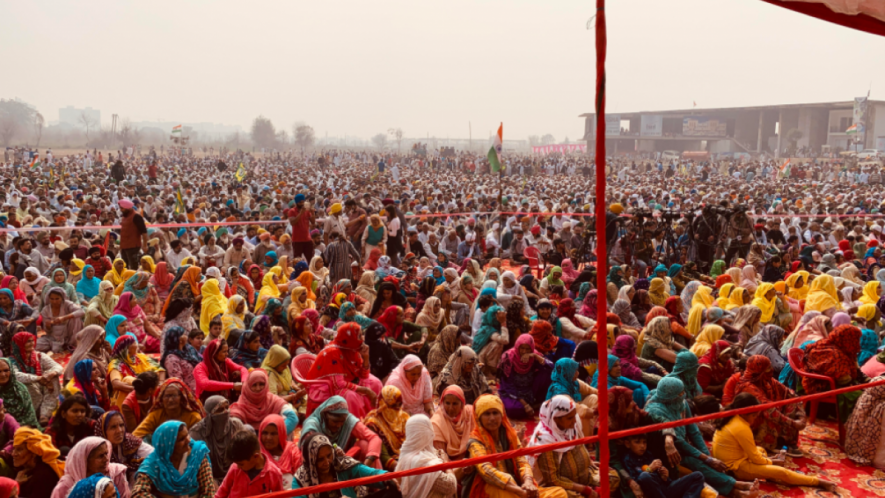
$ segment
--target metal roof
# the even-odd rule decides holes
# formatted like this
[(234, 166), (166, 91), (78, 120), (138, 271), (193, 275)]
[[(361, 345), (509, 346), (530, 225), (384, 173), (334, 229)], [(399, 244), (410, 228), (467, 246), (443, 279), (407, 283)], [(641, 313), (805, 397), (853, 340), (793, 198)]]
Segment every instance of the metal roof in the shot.
[[(645, 114), (670, 115), (680, 115), (705, 114), (721, 112), (755, 111), (762, 110), (772, 110), (806, 108), (853, 108), (855, 101), (850, 101), (794, 104), (759, 106), (734, 107), (712, 108), (696, 108), (677, 110), (640, 111), (636, 112), (623, 112), (607, 111), (606, 114), (617, 114), (622, 117), (639, 116)], [(869, 100), (868, 103), (873, 104), (885, 104), (885, 101)], [(585, 113), (578, 116), (581, 117), (595, 116), (595, 113)]]

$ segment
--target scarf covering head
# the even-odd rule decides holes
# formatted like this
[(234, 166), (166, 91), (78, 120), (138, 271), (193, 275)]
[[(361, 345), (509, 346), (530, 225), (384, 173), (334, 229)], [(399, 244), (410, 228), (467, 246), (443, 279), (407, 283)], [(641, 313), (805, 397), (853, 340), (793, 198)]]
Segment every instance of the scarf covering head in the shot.
[[(289, 320), (299, 316), (308, 309), (313, 309), (316, 305), (314, 300), (310, 299), (310, 292), (308, 288), (303, 286), (298, 286), (291, 290), (291, 302), (287, 310)], [(303, 294), (306, 298), (304, 302), (300, 301)]]
[[(12, 355), (15, 360), (20, 371), (37, 376), (42, 376), (42, 368), (38, 354), (36, 350), (36, 336), (28, 332), (18, 332), (12, 336)], [(30, 354), (25, 353), (26, 345), (31, 342), (34, 347)]]
[(195, 413), (199, 415), (203, 415), (203, 405), (194, 395), (188, 386), (179, 379), (173, 377), (165, 380), (157, 389), (154, 396), (154, 402), (149, 412), (161, 411), (165, 412), (164, 397), (166, 390), (173, 387), (178, 389), (181, 399), (180, 405), (183, 411)]
[[(434, 442), (440, 442), (446, 444), (446, 453), (451, 457), (460, 456), (466, 453), (470, 435), (474, 428), (475, 424), (473, 407), (467, 404), (462, 387), (455, 385), (449, 385), (440, 395), (440, 402), (431, 420), (435, 432)], [(461, 411), (455, 418), (451, 417), (446, 413), (443, 401), (449, 395), (453, 396), (460, 400), (462, 405)]]
[(553, 327), (549, 322), (539, 319), (532, 322), (532, 327), (529, 333), (534, 341), (535, 349), (545, 355), (555, 350), (558, 344), (559, 338), (553, 334)]
[(823, 313), (832, 308), (841, 311), (842, 309), (835, 285), (833, 277), (829, 275), (818, 275), (812, 283), (806, 299), (805, 312), (812, 311), (818, 311)]
[[(293, 378), (289, 366), (289, 361), (292, 359), (290, 353), (283, 347), (275, 344), (269, 349), (267, 354), (261, 364), (261, 368), (267, 373), (269, 379), (273, 378), (280, 387), (282, 393), (273, 393), (281, 395), (288, 395), (293, 388), (292, 384)], [(276, 368), (280, 365), (286, 365), (285, 369), (279, 373)]]
[(645, 417), (646, 413), (638, 407), (633, 399), (633, 391), (625, 387), (619, 386), (613, 386), (608, 389), (609, 423), (610, 430), (621, 430), (630, 429), (638, 426), (641, 420)]
[(388, 385), (382, 389), (381, 395), (378, 399), (378, 407), (368, 413), (364, 420), (365, 425), (378, 430), (385, 438), (392, 453), (398, 456), (405, 437), (405, 425), (410, 415), (401, 409), (396, 410), (391, 407), (404, 399), (399, 387)]
[(349, 382), (361, 376), (363, 366), (363, 360), (359, 352), (363, 342), (360, 338), (361, 329), (357, 323), (349, 323), (339, 328), (334, 340), (319, 353), (307, 374), (307, 378), (311, 380), (323, 378), (335, 375), (344, 375)]
[(170, 459), (173, 453), (181, 427), (185, 425), (182, 421), (170, 420), (160, 425), (153, 434), (152, 443), (154, 450), (143, 462), (137, 473), (147, 475), (160, 493), (171, 495), (197, 495), (200, 487), (198, 479), (200, 467), (209, 454), (209, 449), (203, 441), (191, 440), (189, 444), (190, 451), (186, 463), (186, 468), (184, 472), (180, 472), (172, 463)]
[(697, 290), (692, 297), (691, 302), (692, 306), (698, 305), (702, 305), (705, 309), (709, 308), (713, 306), (714, 299), (712, 295), (712, 288), (701, 285)]
[[(214, 413), (220, 404), (228, 400), (219, 394), (208, 397), (205, 404), (206, 417), (198, 423), (191, 429), (194, 438), (199, 439), (206, 442), (210, 452), (210, 459), (214, 475), (225, 475), (232, 462), (229, 455), (229, 446), (233, 436), (241, 425), (231, 422), (229, 409), (221, 413)], [(281, 434), (285, 435), (285, 430)], [(269, 415), (268, 419), (273, 418)]]
[[(427, 363), (428, 371), (437, 374), (444, 368), (449, 358), (459, 347), (461, 334), (457, 325), (448, 325), (441, 330), (439, 335), (432, 345), (428, 354), (428, 359)], [(368, 330), (367, 332), (367, 343), (368, 341)]]
[(769, 356), (770, 355), (780, 355), (779, 350), (780, 344), (785, 335), (784, 329), (772, 324), (764, 326), (760, 331), (748, 341), (744, 354), (748, 356), (759, 355)]
[(598, 312), (598, 289), (591, 289), (584, 297), (579, 315), (580, 314), (596, 321)]
[(274, 462), (277, 467), (285, 474), (294, 474), (302, 464), (302, 456), (297, 444), (293, 441), (288, 440), (284, 418), (277, 414), (273, 414), (266, 417), (260, 426), (258, 434), (261, 435), (268, 426), (272, 425), (276, 427), (279, 443), (282, 453), (278, 461), (265, 447), (259, 436), (261, 444), (261, 450), (265, 457)]
[(623, 270), (621, 266), (616, 265), (611, 268), (607, 277), (607, 282), (613, 283), (619, 288), (626, 284), (620, 274)]
[(652, 416), (662, 420), (671, 421), (681, 420), (683, 416), (688, 410), (685, 400), (684, 392), (685, 388), (683, 383), (679, 378), (667, 376), (661, 379), (657, 388), (651, 392), (645, 409)]
[(137, 272), (127, 279), (123, 286), (123, 292), (129, 292), (134, 296), (137, 301), (143, 301), (148, 295), (151, 289), (150, 285), (146, 285), (141, 289), (142, 284), (149, 283), (151, 275), (146, 272)]
[[(405, 441), (400, 449), (398, 462), (395, 471), (402, 471), (427, 467), (443, 463), (434, 447), (434, 431), (431, 420), (424, 414), (411, 417), (405, 424)], [(440, 471), (402, 478), (401, 490), (404, 496), (412, 496), (421, 497), (428, 496), (433, 488), (435, 483), (442, 473)]]
[(9, 381), (4, 385), (0, 385), (0, 397), (3, 401), (3, 406), (7, 412), (14, 417), (21, 426), (25, 426), (40, 427), (33, 405), (30, 394), (26, 386), (16, 378), (16, 369), (11, 358), (4, 357), (0, 357), (0, 361), (6, 362), (10, 369), (10, 374)]
[(133, 294), (130, 292), (125, 292), (120, 295), (117, 305), (113, 311), (115, 315), (119, 315), (124, 317), (128, 320), (134, 320), (140, 317), (143, 313), (142, 309), (133, 298)]
[[(347, 402), (343, 397), (335, 395), (331, 397), (320, 405), (312, 414), (305, 419), (302, 430), (302, 438), (306, 437), (309, 433), (314, 432), (321, 434), (327, 437), (340, 448), (347, 448), (352, 431), (356, 425), (361, 421), (348, 411)], [(345, 421), (340, 430), (336, 433), (332, 433), (327, 427), (326, 420), (327, 415), (345, 416)]]
[(878, 354), (879, 340), (877, 335), (872, 329), (862, 329), (862, 333), (860, 341), (861, 350), (858, 356), (858, 365), (862, 366), (871, 358)]
[[(73, 375), (73, 367), (81, 360), (87, 358), (98, 340), (103, 340), (104, 328), (98, 325), (89, 325), (79, 332), (76, 337), (77, 347), (71, 356), (65, 368), (63, 379), (70, 379)], [(100, 369), (106, 373), (109, 356), (103, 348), (100, 353), (102, 360), (98, 361), (94, 356), (93, 360), (98, 362)]]
[(757, 307), (762, 311), (761, 320), (763, 322), (770, 322), (776, 310), (777, 304), (776, 297), (769, 300), (765, 296), (769, 291), (774, 290), (774, 285), (767, 282), (762, 282), (756, 289), (754, 298), (751, 304)]
[[(860, 341), (862, 334), (859, 328), (847, 324), (838, 326), (825, 338), (807, 346), (805, 356), (803, 360), (806, 368), (812, 373), (823, 375), (837, 379), (849, 378), (853, 380), (857, 378), (858, 370), (857, 358), (861, 350)], [(829, 388), (829, 383), (803, 376), (802, 381), (803, 388), (809, 393), (820, 392)]]
[(576, 320), (575, 317), (577, 310), (574, 305), (573, 299), (568, 298), (564, 298), (559, 304), (557, 311), (557, 317), (561, 318), (565, 318), (569, 319), (573, 324)]
[(683, 304), (683, 310), (690, 310), (693, 304), (694, 297), (698, 290), (703, 285), (698, 281), (694, 280), (687, 283), (680, 294), (680, 298)]
[(222, 316), (222, 326), (223, 328), (222, 335), (226, 340), (231, 330), (236, 329), (245, 330), (245, 315), (247, 308), (245, 305), (242, 313), (238, 313), (237, 310), (241, 304), (245, 304), (245, 299), (239, 295), (233, 295), (228, 301), (227, 311)]
[(483, 315), (481, 325), (475, 337), (472, 347), (476, 353), (480, 353), (487, 343), (488, 344), (493, 334), (500, 332), (502, 326), (497, 317), (497, 312), (504, 312), (502, 306), (494, 305), (487, 309)]
[(274, 298), (278, 298), (282, 295), (275, 281), (274, 283), (274, 278), (278, 275), (272, 271), (270, 271), (264, 275), (255, 308), (255, 313), (260, 313), (263, 309), (269, 299)]
[(54, 447), (50, 436), (32, 428), (22, 426), (15, 432), (13, 444), (17, 446), (25, 445), (30, 452), (36, 455), (56, 473), (59, 478), (63, 476), (64, 472), (63, 470), (64, 464), (58, 461), (60, 454), (59, 450)]
[(710, 272), (711, 277), (715, 278), (723, 274), (725, 269), (726, 265), (725, 261), (721, 260), (715, 260), (711, 268), (711, 274)]
[(402, 331), (403, 327), (402, 323), (398, 323), (397, 317), (402, 310), (399, 306), (394, 306), (387, 307), (384, 311), (377, 319), (378, 322), (385, 326), (387, 330), (387, 337), (398, 341), (402, 335)]
[[(522, 334), (516, 341), (513, 347), (504, 353), (500, 363), (500, 367), (505, 377), (509, 377), (513, 371), (519, 374), (524, 375), (530, 372), (536, 359), (531, 355), (534, 353), (534, 338), (529, 334)], [(520, 347), (524, 345), (528, 346), (532, 352), (527, 360), (523, 361), (519, 351)]]
[[(430, 375), (426, 368), (423, 367), (423, 363), (416, 355), (410, 354), (404, 357), (400, 363), (393, 371), (387, 381), (387, 386), (394, 386), (398, 388), (401, 394), (405, 409), (411, 412), (417, 408), (419, 412), (423, 412), (423, 405), (427, 402), (432, 402), (432, 393), (429, 401), (426, 396), (432, 391)], [(421, 373), (419, 378), (413, 387), (407, 377), (407, 371), (418, 367), (421, 367)]]
[(228, 300), (221, 292), (218, 280), (210, 277), (203, 285), (201, 291), (202, 298), (200, 320), (200, 329), (207, 335), (209, 335), (209, 325), (212, 319), (216, 317), (224, 314), (228, 307)]
[[(71, 493), (68, 497), (72, 497), (81, 485), (79, 482), (91, 478), (88, 474), (87, 464), (90, 453), (101, 446), (106, 445), (108, 452), (108, 457), (113, 456), (113, 448), (111, 443), (102, 437), (91, 436), (83, 439), (76, 443), (67, 455), (63, 475), (57, 486), (63, 489), (72, 489)], [(126, 467), (117, 463), (110, 463), (109, 468), (110, 474), (113, 475), (126, 471)], [(107, 477), (101, 474), (97, 474), (91, 477), (99, 477), (107, 480)], [(94, 495), (82, 495), (86, 498), (94, 498)]]
[(741, 275), (740, 286), (745, 288), (749, 290), (750, 292), (755, 293), (757, 286), (757, 276), (755, 268), (752, 264), (744, 266), (741, 270)]
[(58, 268), (53, 271), (50, 279), (43, 288), (42, 293), (45, 304), (47, 301), (48, 292), (55, 288), (62, 290), (64, 293), (64, 299), (68, 301), (78, 302), (78, 300), (74, 286), (65, 280), (61, 283), (57, 283), (55, 280), (55, 276), (59, 274), (66, 280), (67, 275), (64, 269)]
[[(417, 316), (416, 321), (417, 325), (434, 329), (438, 328), (445, 318), (445, 309), (442, 308), (440, 299), (434, 296), (427, 299), (421, 311)], [(441, 307), (438, 309), (434, 310), (437, 306)]]
[[(126, 430), (124, 423), (124, 439), (120, 446), (120, 452), (112, 451), (110, 454), (111, 462), (121, 464), (126, 466), (128, 470), (134, 473), (139, 469), (142, 460), (137, 457), (137, 452), (141, 447), (143, 440), (135, 436)], [(124, 419), (121, 413), (117, 411), (108, 411), (100, 416), (95, 426), (95, 435), (101, 438), (107, 439), (106, 431), (114, 417), (120, 417), (121, 422)]]
[(713, 325), (712, 324), (704, 327), (698, 335), (697, 335), (695, 343), (690, 350), (695, 356), (700, 357), (704, 356), (714, 343), (722, 338), (725, 332), (723, 328), (717, 325)]
[(698, 396), (702, 394), (702, 389), (697, 381), (697, 377), (699, 365), (698, 357), (693, 353), (682, 349), (677, 355), (673, 370), (666, 376), (679, 378), (682, 382), (685, 389), (685, 396), (689, 399)]
[(168, 266), (166, 262), (162, 261), (156, 265), (156, 270), (151, 278), (151, 282), (157, 287), (161, 289), (170, 289), (174, 276), (168, 272)]
[[(806, 299), (810, 288), (808, 282), (809, 273), (805, 271), (800, 271), (792, 274), (786, 278), (785, 282), (788, 288), (788, 296), (797, 300), (802, 300)], [(803, 283), (802, 288), (796, 288), (800, 279)]]
[[(487, 454), (498, 453), (498, 445), (503, 453), (521, 448), (518, 436), (507, 416), (501, 399), (497, 396), (490, 394), (485, 394), (478, 397), (474, 405), (474, 428), (470, 436), (471, 442), (476, 442), (484, 446)], [(502, 416), (501, 425), (497, 434), (492, 434), (482, 426), (481, 417), (484, 413), (491, 410), (497, 410)], [(484, 488), (486, 484), (482, 479), (474, 479), (469, 494), (470, 498), (485, 496)], [(520, 469), (519, 464), (515, 458), (506, 463), (511, 469)], [(516, 474), (514, 478), (520, 478)]]
[[(264, 418), (271, 414), (278, 414), (287, 403), (281, 398), (271, 393), (267, 386), (267, 373), (261, 369), (256, 369), (251, 372), (244, 383), (238, 401), (230, 406), (231, 416), (238, 418), (246, 424), (251, 426), (257, 430)], [(260, 392), (253, 392), (252, 386), (261, 380), (266, 385)]]
[[(543, 403), (540, 409), (540, 422), (535, 428), (534, 432), (530, 438), (527, 446), (532, 447), (555, 443), (570, 441), (584, 437), (583, 429), (580, 417), (576, 418), (575, 425), (571, 429), (561, 430), (554, 419), (570, 414), (575, 411), (577, 406), (575, 402), (567, 396), (561, 395), (556, 395)], [(562, 455), (572, 450), (575, 446), (570, 446), (554, 450), (557, 455), (557, 460), (561, 460)]]
[[(11, 284), (12, 280), (17, 278), (11, 275), (7, 275), (0, 280), (0, 289), (10, 289)], [(27, 302), (26, 293), (18, 286), (15, 291), (12, 291), (13, 295), (13, 300), (23, 301)]]
[(787, 397), (788, 392), (786, 387), (774, 380), (771, 368), (771, 362), (768, 357), (761, 355), (753, 355), (748, 359), (745, 370), (737, 382), (735, 389), (735, 395), (746, 392), (753, 394), (761, 403), (765, 403), (773, 401), (778, 401)]
[(547, 399), (560, 394), (569, 396), (576, 401), (582, 401), (579, 385), (575, 377), (579, 367), (578, 362), (570, 358), (560, 358), (555, 364), (551, 377), (552, 383), (548, 389), (547, 395)]
[(80, 390), (87, 401), (92, 406), (99, 406), (98, 395), (92, 380), (93, 368), (94, 362), (90, 359), (82, 359), (74, 367), (74, 376), (72, 380), (74, 386)]
[(863, 288), (863, 294), (860, 299), (861, 302), (865, 304), (877, 304), (880, 298), (881, 287), (881, 283), (877, 280), (873, 280), (865, 284)]
[[(331, 447), (334, 441), (320, 433), (312, 433), (302, 439), (301, 444), (303, 451), (303, 463), (294, 475), (294, 479), (298, 481), (301, 487), (311, 487), (321, 484), (319, 472), (316, 463), (321, 449), (328, 447), (332, 450), (332, 473), (335, 483), (338, 479), (336, 475), (361, 464), (357, 460), (345, 455), (340, 446), (336, 449)], [(361, 497), (366, 496), (370, 493), (367, 488), (360, 486), (355, 487), (356, 496)], [(332, 493), (303, 495), (307, 498), (328, 498)], [(341, 496), (339, 492), (334, 492), (334, 496)]]
[(644, 342), (654, 349), (671, 349), (673, 341), (672, 332), (669, 318), (665, 316), (660, 316), (652, 319), (648, 324), (645, 334)]
[(659, 306), (664, 306), (669, 294), (666, 288), (664, 280), (660, 278), (652, 278), (648, 293), (649, 291), (649, 296), (653, 304)]
[(187, 362), (194, 368), (204, 360), (198, 351), (187, 342), (183, 348), (180, 347), (180, 338), (187, 333), (184, 328), (176, 325), (168, 328), (164, 333), (164, 351), (161, 357), (160, 364), (165, 366), (165, 360), (170, 355), (176, 356), (181, 359)]
[[(108, 487), (113, 485), (113, 481), (103, 474), (98, 473), (78, 481), (71, 489), (68, 498), (101, 498)], [(119, 490), (115, 490), (117, 498), (120, 496)]]
[(85, 265), (84, 268), (81, 279), (77, 283), (76, 290), (83, 295), (86, 300), (91, 300), (99, 294), (100, 286), (102, 280), (94, 276), (91, 278), (86, 277), (86, 272), (92, 268), (94, 272), (94, 267), (90, 265)]
[(643, 372), (640, 368), (638, 359), (635, 353), (636, 348), (634, 338), (628, 335), (623, 335), (616, 338), (612, 354), (619, 358), (622, 369), (622, 375), (632, 380), (641, 381)]

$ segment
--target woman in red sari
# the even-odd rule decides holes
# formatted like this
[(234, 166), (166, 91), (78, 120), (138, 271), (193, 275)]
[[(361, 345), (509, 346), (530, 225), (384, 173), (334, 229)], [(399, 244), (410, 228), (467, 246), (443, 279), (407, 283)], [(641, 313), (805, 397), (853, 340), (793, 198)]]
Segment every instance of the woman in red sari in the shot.
[(309, 320), (307, 316), (298, 316), (291, 320), (290, 327), (292, 334), (289, 345), (289, 352), (293, 358), (299, 354), (308, 353), (315, 354), (319, 354), (324, 346), (323, 340), (316, 332), (313, 328), (313, 322)]
[(671, 328), (675, 340), (684, 346), (692, 346), (694, 339), (687, 329), (685, 320), (682, 318), (683, 304), (680, 296), (670, 296), (666, 301), (664, 306), (671, 323)]
[(703, 394), (713, 395), (719, 397), (722, 395), (724, 386), (728, 380), (735, 372), (734, 365), (731, 358), (732, 352), (730, 343), (724, 340), (720, 340), (715, 342), (705, 355), (699, 359), (699, 366), (697, 380), (703, 390)]
[(308, 390), (307, 414), (309, 415), (326, 400), (335, 395), (343, 397), (347, 401), (349, 412), (361, 419), (374, 408), (377, 393), (365, 385), (370, 377), (368, 364), (364, 363), (361, 351), (364, 345), (364, 335), (358, 323), (346, 323), (338, 329), (335, 339), (318, 354), (315, 361), (306, 375), (307, 380), (321, 380), (325, 382), (310, 383)]
[[(799, 457), (804, 455), (798, 448), (799, 432), (806, 427), (806, 415), (800, 403), (768, 409), (759, 413), (752, 425), (755, 443), (770, 452), (775, 452), (786, 445), (789, 456)], [(735, 386), (735, 396), (744, 392), (751, 393), (763, 404), (796, 397), (796, 393), (774, 379), (770, 359), (762, 355), (753, 355), (747, 362), (746, 369)]]
[[(859, 328), (847, 324), (836, 327), (827, 337), (807, 346), (803, 361), (805, 369), (809, 372), (830, 377), (835, 380), (836, 387), (844, 387), (848, 385), (869, 382), (868, 378), (859, 368), (857, 358), (861, 350), (860, 342), (861, 332)], [(855, 391), (838, 395), (838, 409), (840, 418), (844, 423), (848, 419), (862, 391)], [(806, 393), (810, 394), (827, 391), (831, 385), (825, 381), (802, 377), (802, 386)]]

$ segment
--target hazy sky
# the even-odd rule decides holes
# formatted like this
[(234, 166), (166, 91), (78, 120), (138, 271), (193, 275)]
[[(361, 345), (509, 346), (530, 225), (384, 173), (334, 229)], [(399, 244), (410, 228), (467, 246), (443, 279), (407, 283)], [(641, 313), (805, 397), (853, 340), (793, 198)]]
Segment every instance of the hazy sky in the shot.
[[(153, 120), (239, 124), (245, 128), (261, 113), (291, 132), (292, 122), (305, 120), (319, 134), (369, 136), (399, 126), (407, 136), (468, 137), (468, 122), (472, 122), (474, 138), (484, 138), (503, 120), (505, 139), (552, 132), (557, 140), (580, 138), (584, 125), (578, 114), (592, 111), (594, 80), (594, 38), (585, 24), (595, 11), (594, 0), (451, 0), (431, 2), (411, 0), (247, 1), (237, 0), (65, 1), (32, 0), (0, 2), (1, 98), (18, 97), (36, 106), (50, 122), (58, 119), (58, 108), (69, 105), (99, 108), (106, 123), (113, 112), (136, 121)], [(730, 106), (845, 100), (865, 94), (872, 81), (872, 98), (885, 99), (885, 39), (829, 24), (754, 0), (609, 0), (609, 9), (608, 109), (613, 112), (680, 108)]]

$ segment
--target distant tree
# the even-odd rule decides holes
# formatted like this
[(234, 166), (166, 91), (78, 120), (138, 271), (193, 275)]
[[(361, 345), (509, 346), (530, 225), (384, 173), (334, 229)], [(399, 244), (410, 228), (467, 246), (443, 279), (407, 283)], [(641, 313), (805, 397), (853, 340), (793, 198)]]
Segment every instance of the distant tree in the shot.
[(570, 142), (569, 138), (566, 136), (563, 143), (565, 144), (569, 144)]
[(286, 130), (281, 130), (276, 133), (276, 139), (282, 147), (289, 144), (289, 139), (288, 134)]
[(536, 146), (541, 145), (541, 141), (539, 136), (537, 135), (532, 135), (528, 137), (528, 141), (530, 146)]
[(274, 146), (276, 139), (276, 130), (271, 120), (260, 115), (253, 122), (250, 135), (253, 142), (256, 146), (261, 147), (271, 148)]
[(82, 111), (80, 115), (78, 120), (78, 124), (83, 127), (85, 132), (87, 143), (88, 145), (90, 130), (95, 128), (99, 125), (94, 118), (84, 111)]
[(42, 137), (45, 122), (44, 118), (40, 112), (35, 113), (34, 125), (36, 140), (36, 147), (39, 148), (39, 144)]
[(371, 138), (372, 141), (378, 148), (383, 150), (387, 143), (387, 135), (383, 133), (380, 133)]
[(293, 125), (294, 131), (294, 143), (301, 148), (303, 153), (303, 149), (312, 147), (316, 140), (314, 128), (303, 123), (296, 123)]
[(555, 139), (553, 135), (548, 133), (548, 134), (543, 135), (540, 140), (541, 140), (542, 145), (550, 145), (555, 143)]
[(401, 128), (388, 128), (388, 133), (394, 138), (397, 143), (397, 150), (400, 151), (401, 149), (401, 145), (403, 137), (403, 132)]
[(8, 146), (12, 140), (21, 130), (25, 130), (34, 124), (34, 117), (36, 110), (32, 107), (20, 101), (12, 100), (0, 99), (0, 140), (2, 140), (4, 146)]

